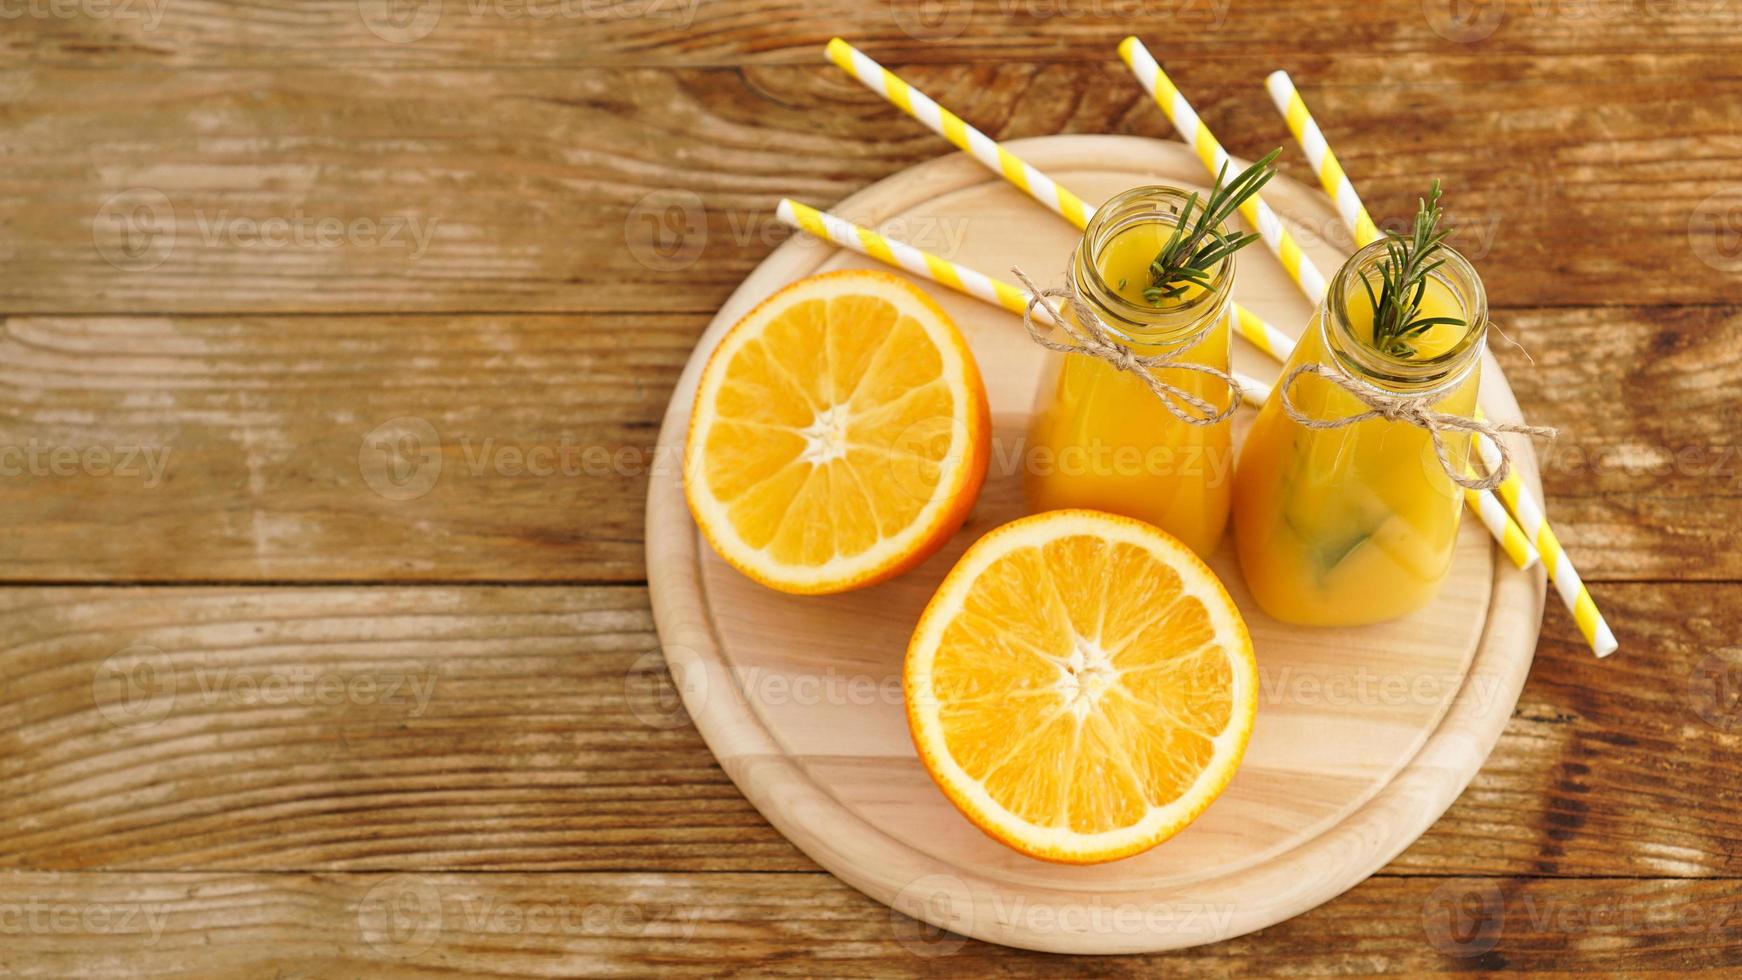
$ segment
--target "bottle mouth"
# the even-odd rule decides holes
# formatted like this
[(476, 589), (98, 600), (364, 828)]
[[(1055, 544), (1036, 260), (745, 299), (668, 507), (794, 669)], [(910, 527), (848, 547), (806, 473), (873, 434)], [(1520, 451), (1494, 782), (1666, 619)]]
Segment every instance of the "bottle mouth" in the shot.
[[(1096, 211), (1086, 226), (1073, 260), (1073, 273), (1079, 293), (1097, 307), (1107, 325), (1134, 343), (1158, 344), (1187, 334), (1222, 309), (1233, 288), (1234, 255), (1221, 257), (1210, 272), (1210, 286), (1159, 306), (1129, 299), (1101, 274), (1101, 258), (1114, 241), (1129, 229), (1148, 224), (1159, 224), (1171, 229), (1178, 225), (1194, 195), (1190, 191), (1163, 185), (1133, 187), (1107, 200)], [(1196, 206), (1203, 205), (1204, 193), (1199, 192)], [(1225, 225), (1216, 230), (1226, 232)]]
[(1323, 318), (1328, 348), (1346, 370), (1387, 387), (1402, 388), (1432, 386), (1473, 365), (1484, 344), (1488, 322), (1485, 290), (1471, 263), (1451, 247), (1442, 245), (1438, 256), (1444, 262), (1427, 275), (1442, 284), (1459, 305), (1467, 327), (1455, 345), (1431, 357), (1417, 358), (1382, 350), (1356, 332), (1348, 314), (1351, 299), (1366, 302), (1364, 280), (1378, 292), (1381, 265), (1387, 255), (1387, 239), (1381, 238), (1362, 248), (1347, 260), (1332, 280), (1324, 302), (1328, 313)]

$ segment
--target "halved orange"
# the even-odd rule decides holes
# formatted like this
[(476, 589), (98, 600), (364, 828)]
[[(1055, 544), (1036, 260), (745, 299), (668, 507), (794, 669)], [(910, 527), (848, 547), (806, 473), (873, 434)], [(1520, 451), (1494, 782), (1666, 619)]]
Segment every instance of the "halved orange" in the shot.
[(1205, 810), (1230, 781), (1248, 742), (1256, 711), (1257, 671), (1250, 636), (1235, 605), (1216, 576), (1188, 547), (1156, 527), (1131, 519), (1088, 510), (1059, 510), (1026, 517), (994, 529), (972, 546), (945, 579), (922, 615), (907, 652), (904, 681), (909, 727), (920, 758), (943, 792), (981, 831), (1027, 855), (1068, 864), (1101, 862), (1139, 853), (1175, 835)]
[(920, 563), (944, 543), (965, 519), (982, 484), (989, 459), (990, 421), (983, 385), (968, 347), (948, 315), (930, 297), (898, 276), (869, 269), (815, 275), (792, 284), (760, 304), (729, 330), (702, 371), (689, 427), (684, 464), (686, 496), (697, 525), (720, 556), (752, 579), (782, 591), (804, 594), (832, 593), (881, 582)]

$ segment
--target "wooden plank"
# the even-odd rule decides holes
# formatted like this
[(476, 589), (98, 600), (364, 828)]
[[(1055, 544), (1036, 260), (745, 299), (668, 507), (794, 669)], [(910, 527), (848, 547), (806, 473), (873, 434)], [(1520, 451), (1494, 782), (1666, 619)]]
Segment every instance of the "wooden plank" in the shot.
[[(641, 588), (206, 588), (0, 589), (0, 783), (0, 869), (801, 871), (815, 869), (741, 798), (690, 725), (669, 685)], [(1550, 609), (1532, 675), (1508, 731), (1462, 800), (1387, 871), (1404, 875), (1735, 877), (1742, 832), (1742, 768), (1733, 749), (1742, 724), (1742, 657), (1734, 646), (1742, 587), (1734, 584), (1608, 585), (1602, 595), (1624, 651), (1606, 662), (1592, 659), (1565, 613)], [(1275, 671), (1261, 675), (1268, 697), (1390, 696), (1383, 677), (1341, 691), (1302, 692)], [(814, 697), (844, 696), (852, 677), (816, 686)]]
[[(7, 527), (0, 577), (12, 581), (633, 581), (643, 578), (643, 515), (647, 474), (660, 464), (654, 441), (669, 393), (708, 317), (687, 315), (10, 318), (0, 325), (0, 515)], [(1741, 410), (1727, 394), (1742, 384), (1742, 311), (1737, 308), (1596, 308), (1504, 310), (1496, 322), (1535, 359), (1495, 336), (1493, 345), (1530, 420), (1563, 429), (1557, 442), (1540, 445), (1549, 514), (1587, 578), (1742, 579), (1742, 531), (1728, 515), (1742, 477)]]
[(1548, 514), (1583, 575), (1597, 579), (1734, 579), (1742, 576), (1742, 564), (1722, 556), (1739, 553), (1735, 500), (1742, 485), (1742, 405), (1729, 395), (1742, 368), (1742, 307), (1701, 308), (1497, 310), (1489, 344), (1502, 362), (1527, 419), (1561, 429), (1558, 438), (1537, 444)]
[(0, 54), (13, 63), (140, 63), (170, 65), (355, 65), (434, 66), (522, 64), (575, 66), (617, 62), (687, 64), (806, 62), (833, 33), (907, 62), (1109, 58), (1118, 39), (1134, 30), (1179, 57), (1299, 56), (1304, 48), (1382, 56), (1391, 70), (1424, 56), (1463, 51), (1481, 57), (1629, 51), (1641, 48), (1735, 52), (1736, 11), (1724, 4), (1538, 2), (1470, 7), (1410, 0), (1337, 0), (1308, 7), (1239, 4), (1223, 0), (898, 0), (884, 5), (838, 0), (754, 0), (731, 3), (673, 0), (432, 0), (396, 5), (377, 0), (329, 3), (130, 0), (101, 5), (48, 4), (22, 4)]
[(1387, 870), (1404, 873), (1534, 875), (1732, 876), (1738, 874), (1742, 821), (1734, 817), (1742, 803), (1742, 766), (1734, 750), (1742, 727), (1742, 654), (1732, 622), (1742, 585), (1641, 583), (1601, 587), (1602, 605), (1622, 644), (1620, 653), (1603, 661), (1592, 657), (1568, 615), (1550, 602), (1535, 663), (1510, 725), (1477, 778), (1443, 818)]
[(642, 577), (642, 507), (657, 427), (668, 393), (703, 324), (701, 317), (578, 316), (9, 319), (0, 344), (0, 512), (8, 520), (3, 575), (16, 580), (319, 580), (323, 579), (628, 580)]
[[(712, 311), (786, 233), (770, 215), (783, 194), (825, 206), (890, 173), (948, 152), (947, 145), (831, 67), (770, 66), (739, 69), (389, 70), (20, 70), (0, 81), (9, 165), (1, 181), (0, 310), (26, 312)], [(1723, 222), (1742, 197), (1732, 177), (1742, 150), (1742, 89), (1729, 57), (1696, 53), (1664, 60), (1517, 58), (1503, 62), (1425, 56), (1401, 77), (1374, 84), (1377, 63), (1302, 70), (1299, 78), (1379, 218), (1405, 214), (1434, 175), (1447, 181), (1450, 218), (1479, 262), (1496, 306), (1734, 302), (1738, 257)], [(1111, 59), (1075, 63), (1019, 62), (980, 66), (913, 66), (912, 80), (1000, 139), (1072, 131), (1172, 136), (1164, 119)], [(1228, 147), (1252, 155), (1288, 140), (1252, 67), (1213, 60), (1169, 62)], [(1619, 249), (1618, 241), (1654, 241), (1652, 249)]]
[(185, 867), (652, 867), (728, 868), (809, 866), (748, 807), (717, 767), (671, 691), (642, 589), (275, 589), (27, 590), (1, 592), (0, 778), (6, 781), (0, 866)]
[[(1154, 971), (1156, 957), (1056, 957), (968, 941), (895, 914), (823, 874), (155, 874), (25, 873), (0, 877), (0, 907), (8, 939), (0, 964), (14, 976), (427, 976), (435, 973), (496, 976), (657, 975), (664, 976), (1057, 976), (1131, 976)], [(1193, 976), (1251, 976), (1254, 962), (1273, 975), (1314, 976), (1387, 973), (1417, 976), (1500, 970), (1679, 975), (1742, 966), (1735, 882), (1667, 879), (1373, 879), (1301, 917), (1243, 938), (1168, 954), (1165, 965)], [(1144, 917), (1219, 916), (1225, 909), (1085, 905), (1071, 927), (1116, 933)]]

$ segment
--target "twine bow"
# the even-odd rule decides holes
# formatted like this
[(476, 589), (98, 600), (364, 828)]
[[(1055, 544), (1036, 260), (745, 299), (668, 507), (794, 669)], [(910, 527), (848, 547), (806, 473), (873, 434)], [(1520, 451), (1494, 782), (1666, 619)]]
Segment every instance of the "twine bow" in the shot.
[[(1497, 437), (1503, 433), (1522, 433), (1535, 437), (1554, 437), (1556, 429), (1517, 423), (1493, 422), (1433, 411), (1430, 406), (1450, 394), (1464, 380), (1462, 375), (1434, 389), (1409, 396), (1401, 396), (1352, 377), (1337, 369), (1317, 362), (1298, 365), (1284, 378), (1278, 390), (1282, 408), (1293, 421), (1308, 429), (1323, 430), (1339, 428), (1374, 419), (1381, 419), (1413, 425), (1428, 432), (1438, 459), (1447, 476), (1460, 487), (1476, 491), (1492, 490), (1507, 478), (1511, 465), (1510, 449)], [(1302, 413), (1291, 400), (1294, 382), (1303, 374), (1314, 374), (1339, 387), (1367, 407), (1366, 411), (1332, 420), (1310, 418)], [(1442, 434), (1450, 430), (1486, 436), (1497, 451), (1499, 464), (1483, 477), (1466, 476), (1454, 466), (1445, 445)]]
[[(1023, 323), (1031, 338), (1042, 347), (1056, 352), (1084, 354), (1106, 362), (1118, 370), (1131, 373), (1141, 380), (1179, 421), (1193, 425), (1211, 425), (1229, 418), (1240, 405), (1242, 390), (1237, 380), (1229, 373), (1207, 365), (1177, 359), (1204, 339), (1215, 325), (1215, 318), (1208, 320), (1198, 331), (1155, 354), (1140, 355), (1115, 339), (1112, 331), (1080, 296), (1067, 269), (1067, 287), (1041, 290), (1019, 269), (1011, 270), (1031, 296), (1023, 314)], [(1222, 408), (1157, 376), (1160, 369), (1189, 370), (1213, 377), (1229, 386), (1230, 397), (1226, 406)], [(1066, 339), (1055, 339), (1033, 318), (1036, 305), (1046, 310)], [(1050, 300), (1055, 297), (1064, 297), (1075, 319), (1064, 317)]]

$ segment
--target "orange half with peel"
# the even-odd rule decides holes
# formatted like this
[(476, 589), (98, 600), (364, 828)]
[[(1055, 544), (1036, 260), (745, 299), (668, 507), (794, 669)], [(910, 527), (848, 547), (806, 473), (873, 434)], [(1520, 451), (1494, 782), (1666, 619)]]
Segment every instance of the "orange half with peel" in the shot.
[(1061, 510), (1029, 516), (994, 529), (972, 546), (942, 583), (920, 619), (906, 655), (904, 681), (909, 727), (921, 761), (944, 793), (965, 816), (988, 835), (1029, 856), (1064, 863), (1095, 863), (1133, 855), (1164, 841), (1194, 821), (1226, 787), (1243, 757), (1257, 710), (1257, 671), (1250, 636), (1237, 608), (1214, 573), (1180, 541), (1147, 523), (1095, 511)]
[(722, 559), (759, 583), (794, 594), (833, 593), (878, 583), (915, 566), (942, 546), (967, 517), (984, 478), (989, 457), (990, 423), (984, 387), (966, 342), (943, 309), (905, 279), (879, 270), (849, 270), (813, 276), (791, 284), (757, 306), (728, 331), (702, 371), (688, 431), (684, 463), (685, 494), (698, 527)]

